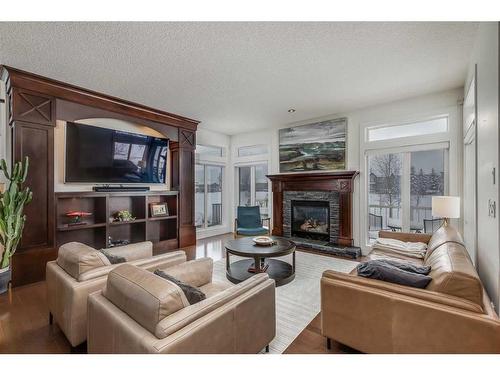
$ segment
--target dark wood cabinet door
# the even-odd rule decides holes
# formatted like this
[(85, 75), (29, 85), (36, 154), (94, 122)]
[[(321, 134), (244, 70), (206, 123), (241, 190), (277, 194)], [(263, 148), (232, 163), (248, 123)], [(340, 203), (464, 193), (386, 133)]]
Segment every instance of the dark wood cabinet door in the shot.
[(18, 251), (21, 252), (26, 249), (37, 247), (52, 247), (54, 234), (54, 128), (50, 126), (21, 122), (14, 123), (14, 161), (24, 160), (25, 155), (29, 157), (30, 164), (27, 179), (25, 183), (33, 192), (33, 201), (25, 207), (25, 213), (27, 217), (22, 239)]

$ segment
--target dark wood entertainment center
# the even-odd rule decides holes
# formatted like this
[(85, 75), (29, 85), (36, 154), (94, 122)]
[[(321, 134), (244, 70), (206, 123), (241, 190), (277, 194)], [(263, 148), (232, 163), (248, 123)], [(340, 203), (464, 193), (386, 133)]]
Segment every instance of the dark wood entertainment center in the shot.
[[(87, 242), (96, 245), (106, 245), (108, 236), (126, 237), (133, 241), (153, 240), (156, 252), (167, 251), (196, 244), (196, 233), (194, 223), (194, 154), (198, 121), (27, 72), (6, 66), (0, 66), (0, 76), (6, 85), (8, 118), (8, 135), (11, 161), (20, 161), (27, 155), (30, 159), (30, 167), (26, 183), (33, 191), (33, 200), (25, 209), (27, 219), (22, 240), (13, 259), (13, 285), (17, 286), (45, 279), (45, 263), (56, 258), (58, 246), (66, 240)], [(54, 133), (57, 120), (72, 122), (91, 118), (111, 118), (140, 124), (154, 129), (169, 139), (170, 156), (169, 177), (171, 191), (135, 193), (54, 192), (55, 154)], [(71, 208), (92, 211), (91, 222), (79, 228), (64, 226), (63, 210)], [(154, 201), (166, 201), (172, 217), (156, 218), (149, 217), (147, 204)], [(117, 209), (131, 209), (137, 218), (134, 222), (122, 223), (110, 223), (108, 215)]]
[[(81, 242), (98, 249), (109, 247), (108, 239), (125, 240), (131, 243), (152, 240), (155, 254), (179, 248), (178, 229), (178, 193), (174, 191), (150, 191), (148, 192), (115, 192), (111, 193), (91, 192), (72, 192), (56, 193), (56, 247), (68, 242), (74, 241)], [(84, 224), (74, 225), (69, 224), (71, 220), (65, 215), (68, 211), (86, 211), (93, 214), (90, 217), (83, 219)], [(165, 203), (168, 207), (168, 215), (155, 217), (151, 217), (149, 207), (150, 203)], [(128, 210), (136, 218), (130, 221), (112, 221), (114, 213), (121, 210)]]

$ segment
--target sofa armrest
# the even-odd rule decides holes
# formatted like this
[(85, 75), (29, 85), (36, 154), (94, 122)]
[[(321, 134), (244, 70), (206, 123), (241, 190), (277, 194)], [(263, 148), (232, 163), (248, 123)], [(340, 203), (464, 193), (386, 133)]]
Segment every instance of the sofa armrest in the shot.
[(379, 231), (378, 234), (380, 238), (389, 238), (399, 240), (405, 242), (422, 242), (428, 244), (432, 236), (430, 234), (422, 233), (408, 233), (404, 232), (386, 231)]
[(213, 266), (213, 258), (206, 257), (181, 263), (179, 264), (167, 267), (161, 267), (160, 269), (167, 274), (175, 278), (192, 286), (199, 287), (212, 282)]
[(153, 246), (152, 242), (148, 241), (143, 241), (145, 242), (136, 243), (122, 246), (118, 246), (110, 248), (105, 249), (106, 252), (112, 255), (119, 256), (125, 258), (127, 262), (141, 259), (150, 258), (153, 256)]
[[(373, 284), (361, 282), (357, 279), (343, 278), (329, 274), (321, 278), (321, 304), (322, 334), (337, 341), (367, 353), (500, 353), (500, 321), (486, 314), (469, 310), (450, 303), (442, 303), (427, 296), (427, 291), (418, 291), (413, 295), (383, 287), (375, 280)], [(406, 287), (402, 287), (406, 293)]]

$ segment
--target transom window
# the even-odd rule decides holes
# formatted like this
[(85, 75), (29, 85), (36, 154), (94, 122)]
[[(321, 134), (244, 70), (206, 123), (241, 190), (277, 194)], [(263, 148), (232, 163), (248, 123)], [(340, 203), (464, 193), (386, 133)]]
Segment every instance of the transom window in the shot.
[(222, 157), (223, 155), (223, 148), (217, 146), (199, 145), (199, 143), (196, 147), (196, 153), (203, 156), (209, 156)]
[(396, 125), (388, 125), (372, 127), (367, 127), (367, 142), (380, 141), (401, 138), (420, 136), (433, 134), (444, 133), (448, 131), (448, 117), (440, 117), (421, 121)]
[(242, 157), (259, 155), (263, 155), (268, 153), (268, 146), (264, 144), (259, 145), (243, 146), (238, 148), (238, 157)]

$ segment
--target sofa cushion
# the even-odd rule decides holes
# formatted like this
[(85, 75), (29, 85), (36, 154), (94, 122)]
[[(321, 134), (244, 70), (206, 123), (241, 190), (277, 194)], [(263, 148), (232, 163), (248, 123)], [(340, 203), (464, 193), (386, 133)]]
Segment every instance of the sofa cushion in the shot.
[(447, 294), (466, 299), (483, 307), (483, 296), (482, 285), (477, 273), (471, 262), (465, 247), (457, 242), (451, 241), (447, 242), (443, 240), (443, 243), (432, 251), (425, 261), (425, 265), (432, 267), (429, 276), (433, 277), (431, 282), (426, 289)]
[(200, 290), (205, 294), (207, 298), (209, 298), (218, 294), (224, 291), (232, 286), (232, 285), (227, 284), (225, 283), (221, 283), (216, 282), (212, 283), (206, 284), (200, 287)]
[(208, 257), (188, 261), (171, 267), (160, 269), (162, 271), (179, 280), (195, 287), (199, 287), (212, 282), (213, 266), (213, 259)]
[(459, 244), (464, 245), (463, 240), (460, 234), (457, 230), (452, 227), (448, 225), (449, 226), (441, 226), (432, 236), (428, 243), (427, 250), (424, 260), (425, 262), (430, 255), (431, 255), (434, 250), (445, 243), (450, 242), (458, 243)]
[(238, 227), (237, 230), (237, 234), (248, 236), (254, 236), (266, 234), (268, 233), (268, 229), (263, 227), (247, 228)]
[(163, 319), (173, 313), (189, 305), (189, 303), (179, 286), (154, 274), (153, 273), (129, 264), (124, 264), (118, 266), (109, 273), (106, 285), (103, 291), (103, 295), (115, 305), (141, 325), (154, 334), (156, 325)]
[(84, 244), (77, 242), (72, 242), (64, 244), (60, 247), (58, 253), (57, 264), (69, 274), (76, 279), (79, 279), (80, 275), (88, 271), (101, 267), (111, 265), (111, 264), (104, 254), (97, 250)]
[(188, 301), (191, 305), (199, 302), (206, 299), (206, 295), (199, 289), (195, 287), (183, 282), (168, 274), (163, 271), (158, 269), (154, 273), (159, 276), (167, 280), (172, 282), (177, 285), (181, 288)]

